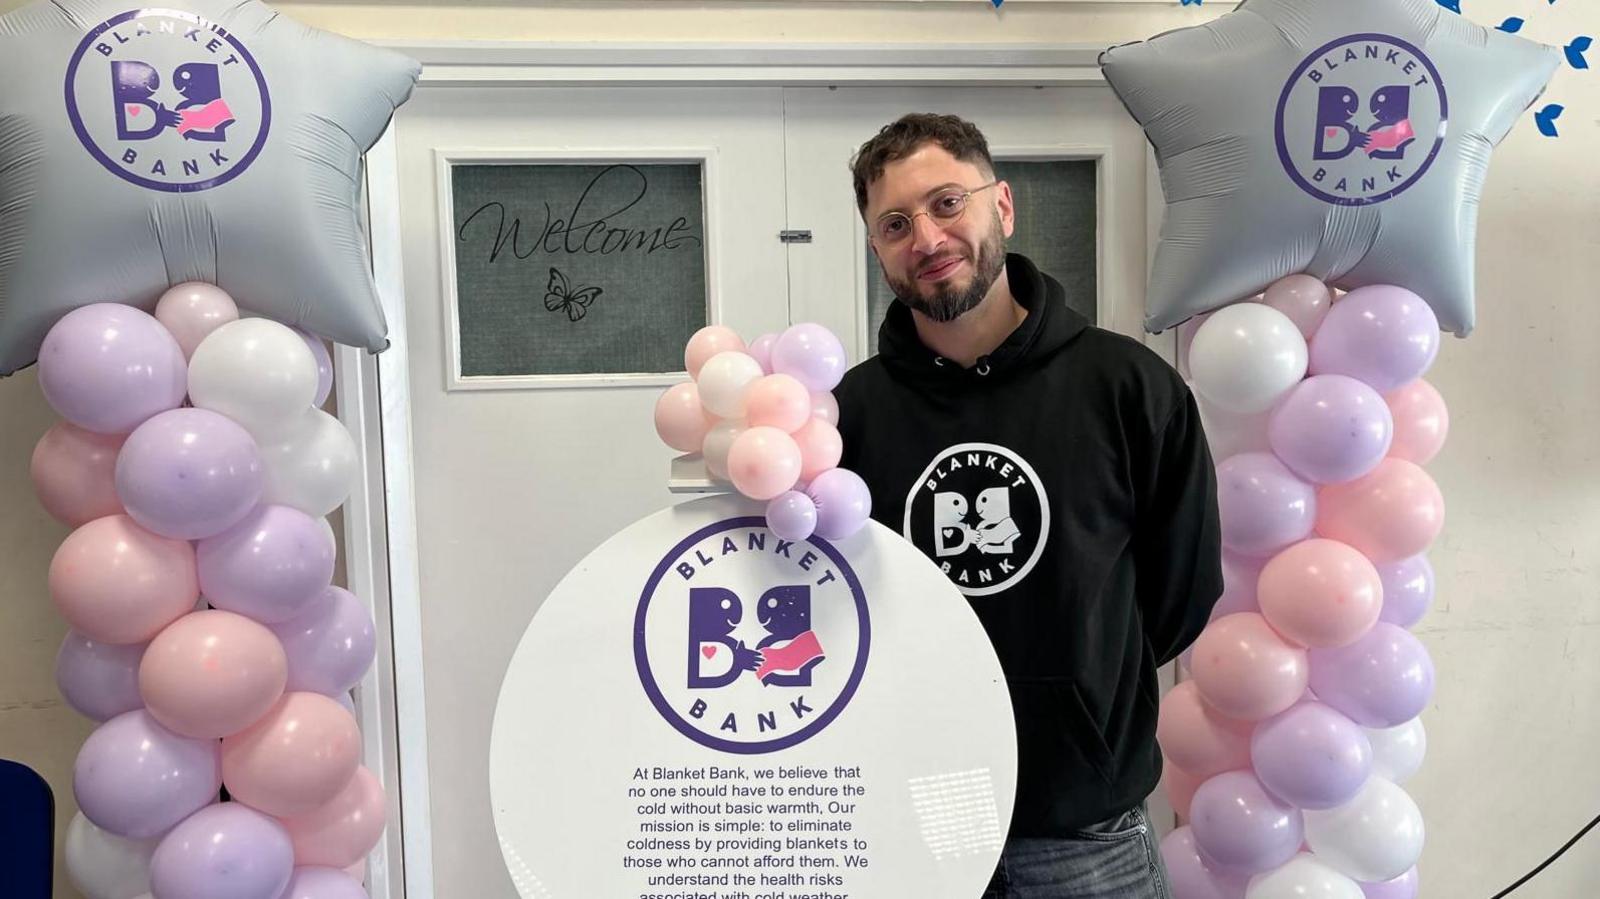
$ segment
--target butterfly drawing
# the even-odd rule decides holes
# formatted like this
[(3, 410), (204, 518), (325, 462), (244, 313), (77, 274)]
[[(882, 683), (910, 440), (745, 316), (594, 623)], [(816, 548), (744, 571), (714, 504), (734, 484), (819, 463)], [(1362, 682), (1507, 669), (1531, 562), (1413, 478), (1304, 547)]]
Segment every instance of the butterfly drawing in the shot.
[(584, 287), (574, 292), (567, 277), (552, 266), (544, 302), (545, 308), (551, 312), (565, 312), (570, 322), (577, 322), (584, 318), (589, 307), (602, 292), (602, 288), (597, 286)]

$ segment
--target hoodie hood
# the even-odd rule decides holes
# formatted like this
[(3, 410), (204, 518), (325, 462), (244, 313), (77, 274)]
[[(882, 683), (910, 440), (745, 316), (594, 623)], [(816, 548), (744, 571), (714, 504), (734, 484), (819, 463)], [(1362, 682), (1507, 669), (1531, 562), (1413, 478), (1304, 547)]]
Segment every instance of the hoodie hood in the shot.
[(880, 330), (878, 349), (881, 360), (896, 377), (924, 383), (948, 385), (994, 383), (1043, 363), (1090, 326), (1086, 319), (1066, 305), (1063, 285), (1039, 270), (1028, 258), (1014, 253), (1006, 256), (1006, 273), (1014, 298), (1028, 313), (1025, 319), (1000, 345), (968, 369), (940, 356), (920, 341), (910, 307), (897, 300), (890, 305)]

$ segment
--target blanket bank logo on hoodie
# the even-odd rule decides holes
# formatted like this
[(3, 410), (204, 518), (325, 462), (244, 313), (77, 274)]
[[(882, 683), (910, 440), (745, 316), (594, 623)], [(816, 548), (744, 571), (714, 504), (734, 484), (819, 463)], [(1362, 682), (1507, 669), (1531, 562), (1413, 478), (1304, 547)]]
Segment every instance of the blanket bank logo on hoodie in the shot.
[(690, 739), (713, 749), (748, 754), (769, 752), (800, 744), (825, 728), (847, 705), (862, 678), (871, 638), (865, 595), (854, 572), (838, 550), (819, 538), (801, 541), (782, 540), (768, 530), (762, 517), (739, 517), (711, 524), (682, 540), (662, 558), (644, 588), (636, 613), (634, 641), (636, 668), (647, 695), (666, 721)]
[(962, 593), (970, 597), (998, 594), (1019, 582), (1032, 570), (1042, 553), (1049, 527), (1049, 504), (1034, 469), (1019, 455), (1004, 447), (983, 443), (964, 443), (940, 451), (912, 487), (905, 506), (903, 535), (936, 562)]

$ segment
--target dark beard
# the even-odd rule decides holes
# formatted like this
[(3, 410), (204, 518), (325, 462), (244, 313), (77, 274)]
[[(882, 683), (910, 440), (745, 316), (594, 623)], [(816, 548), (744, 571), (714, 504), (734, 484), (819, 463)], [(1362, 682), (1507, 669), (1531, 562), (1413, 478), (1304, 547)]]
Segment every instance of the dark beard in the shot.
[(936, 285), (932, 297), (926, 297), (919, 291), (916, 282), (885, 278), (897, 299), (913, 310), (921, 313), (934, 322), (945, 323), (955, 320), (978, 306), (984, 299), (1004, 268), (1005, 262), (1004, 239), (997, 223), (995, 228), (979, 249), (973, 278), (964, 290), (945, 284)]

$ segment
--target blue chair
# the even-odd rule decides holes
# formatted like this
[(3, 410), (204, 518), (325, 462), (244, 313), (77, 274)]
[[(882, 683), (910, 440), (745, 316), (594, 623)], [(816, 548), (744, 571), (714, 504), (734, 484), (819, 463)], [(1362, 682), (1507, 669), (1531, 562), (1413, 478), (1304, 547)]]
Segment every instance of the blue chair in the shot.
[(7, 882), (5, 895), (14, 899), (50, 899), (52, 891), (54, 816), (53, 794), (45, 780), (27, 766), (0, 758), (0, 873)]

